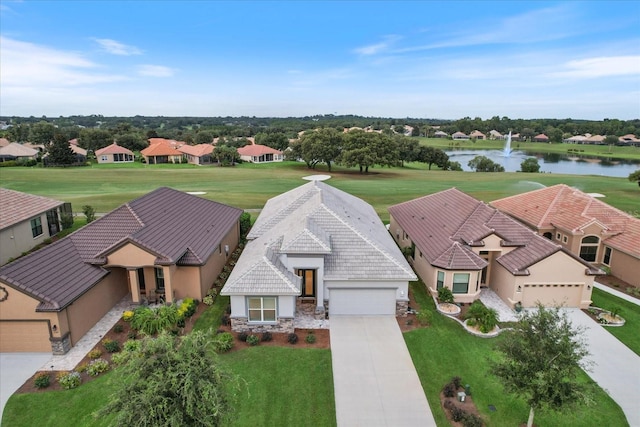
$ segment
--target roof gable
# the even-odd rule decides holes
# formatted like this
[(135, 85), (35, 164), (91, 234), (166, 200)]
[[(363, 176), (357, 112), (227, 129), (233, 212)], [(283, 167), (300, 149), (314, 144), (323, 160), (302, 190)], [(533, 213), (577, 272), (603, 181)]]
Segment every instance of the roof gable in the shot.
[(0, 209), (0, 229), (6, 228), (37, 216), (49, 210), (54, 209), (64, 204), (64, 202), (42, 196), (34, 195), (3, 188), (0, 188), (0, 199), (2, 206)]

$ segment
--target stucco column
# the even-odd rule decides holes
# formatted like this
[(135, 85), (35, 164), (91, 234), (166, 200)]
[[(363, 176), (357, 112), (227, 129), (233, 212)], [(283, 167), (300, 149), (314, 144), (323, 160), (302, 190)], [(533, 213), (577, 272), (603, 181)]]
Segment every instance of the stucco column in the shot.
[(130, 268), (127, 269), (129, 281), (129, 286), (132, 297), (132, 301), (135, 303), (140, 303), (140, 290), (138, 280), (137, 269)]
[(165, 299), (167, 303), (173, 302), (173, 294), (174, 296), (172, 281), (172, 274), (170, 266), (163, 266), (164, 279), (165, 285)]

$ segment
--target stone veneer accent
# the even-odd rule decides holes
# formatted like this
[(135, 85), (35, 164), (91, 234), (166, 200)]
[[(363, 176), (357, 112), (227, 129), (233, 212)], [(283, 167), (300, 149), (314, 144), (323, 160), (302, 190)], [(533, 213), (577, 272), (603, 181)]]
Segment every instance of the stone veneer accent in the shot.
[(396, 316), (405, 317), (407, 316), (409, 301), (401, 301), (397, 300), (396, 303)]
[(282, 333), (294, 333), (294, 323), (293, 318), (279, 318), (276, 324), (249, 324), (248, 318), (244, 317), (245, 318), (231, 318), (231, 327), (234, 332), (248, 332), (259, 333), (263, 332)]
[(67, 353), (71, 348), (70, 333), (66, 333), (65, 335), (60, 338), (54, 337), (50, 337), (51, 346), (53, 355), (63, 355)]

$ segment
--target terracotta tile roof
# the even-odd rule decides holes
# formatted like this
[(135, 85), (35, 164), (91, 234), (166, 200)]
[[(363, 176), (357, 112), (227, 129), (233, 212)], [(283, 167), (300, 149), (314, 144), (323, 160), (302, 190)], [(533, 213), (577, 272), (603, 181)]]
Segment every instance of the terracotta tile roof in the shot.
[(188, 145), (184, 145), (178, 148), (178, 151), (193, 156), (200, 157), (205, 155), (212, 154), (214, 147), (210, 144), (197, 144), (199, 145), (192, 146)]
[(581, 191), (563, 184), (553, 186), (517, 195), (494, 201), (491, 205), (537, 229), (546, 228), (561, 228), (576, 234), (589, 225), (596, 221), (604, 227), (604, 240), (605, 244), (640, 258), (640, 219), (635, 218)]
[(29, 219), (42, 213), (62, 205), (64, 202), (45, 197), (20, 192), (3, 188), (0, 188), (0, 230)]
[(120, 207), (64, 238), (37, 251), (0, 268), (0, 280), (41, 301), (38, 311), (61, 310), (95, 285), (109, 271), (101, 266), (112, 251), (130, 242), (156, 255), (155, 265), (202, 265), (217, 249), (224, 236), (236, 225), (242, 210), (168, 188), (162, 187)]
[[(538, 235), (528, 228), (495, 209), (454, 188), (390, 207), (389, 212), (407, 234), (429, 263), (435, 266), (452, 270), (480, 270), (488, 263), (474, 252), (470, 248), (484, 246), (483, 240), (490, 235), (495, 235), (502, 239), (502, 246), (516, 248), (495, 260), (514, 274), (528, 274), (527, 268), (544, 258), (563, 250), (560, 246)], [(589, 267), (585, 262), (578, 261)], [(393, 234), (398, 231), (390, 230)]]
[(238, 153), (242, 156), (260, 156), (266, 154), (282, 154), (282, 151), (277, 150), (270, 147), (258, 144), (254, 144), (241, 147), (237, 149)]
[(18, 143), (13, 142), (4, 147), (0, 147), (0, 155), (16, 157), (34, 157), (38, 154), (37, 150), (30, 148)]
[(78, 139), (76, 138), (69, 140), (69, 143), (72, 145), (77, 146), (78, 144)]
[(86, 156), (87, 154), (87, 150), (80, 147), (76, 145), (70, 144), (70, 147), (74, 154)]
[(10, 142), (5, 138), (0, 138), (0, 147), (3, 147), (9, 145)]
[(170, 146), (163, 143), (155, 143), (142, 150), (141, 149), (141, 154), (147, 157), (158, 156), (182, 156), (182, 153), (176, 149)]
[(101, 155), (116, 154), (126, 154), (133, 155), (134, 153), (126, 148), (118, 145), (118, 144), (114, 142), (108, 146), (104, 147), (100, 149), (96, 150), (95, 155), (97, 156)]

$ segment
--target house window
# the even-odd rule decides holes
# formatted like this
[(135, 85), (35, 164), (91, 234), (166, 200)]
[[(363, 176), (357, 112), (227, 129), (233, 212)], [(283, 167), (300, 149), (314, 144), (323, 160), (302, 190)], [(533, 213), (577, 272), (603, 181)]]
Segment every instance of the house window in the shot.
[(164, 292), (165, 288), (165, 285), (164, 272), (163, 268), (155, 268), (156, 289), (156, 290), (160, 292)]
[(567, 243), (568, 241), (568, 237), (563, 235), (563, 243)]
[(454, 273), (453, 278), (453, 293), (456, 294), (468, 293), (468, 289), (470, 277), (470, 273)]
[(251, 322), (276, 322), (276, 297), (247, 297), (248, 313), (248, 320)]
[(33, 238), (35, 238), (43, 234), (42, 224), (41, 219), (42, 218), (38, 217), (36, 218), (35, 218), (30, 221), (31, 225), (32, 232)]
[(612, 250), (610, 247), (605, 247), (605, 251), (604, 255), (603, 262), (605, 265), (610, 265)]
[(560, 240), (561, 239), (561, 235), (560, 233), (556, 233), (556, 240)]
[(437, 274), (437, 288), (438, 290), (444, 287), (444, 281), (445, 273), (442, 271), (438, 271)]
[(313, 269), (296, 269), (296, 274), (302, 278), (302, 292), (301, 297), (315, 297), (316, 293), (316, 286), (317, 270)]
[(102, 161), (108, 161), (108, 156), (106, 155), (102, 155), (101, 158)]
[(587, 236), (582, 239), (580, 249), (580, 258), (586, 261), (591, 262), (595, 262), (597, 257), (597, 253), (599, 242), (599, 238), (596, 236)]

